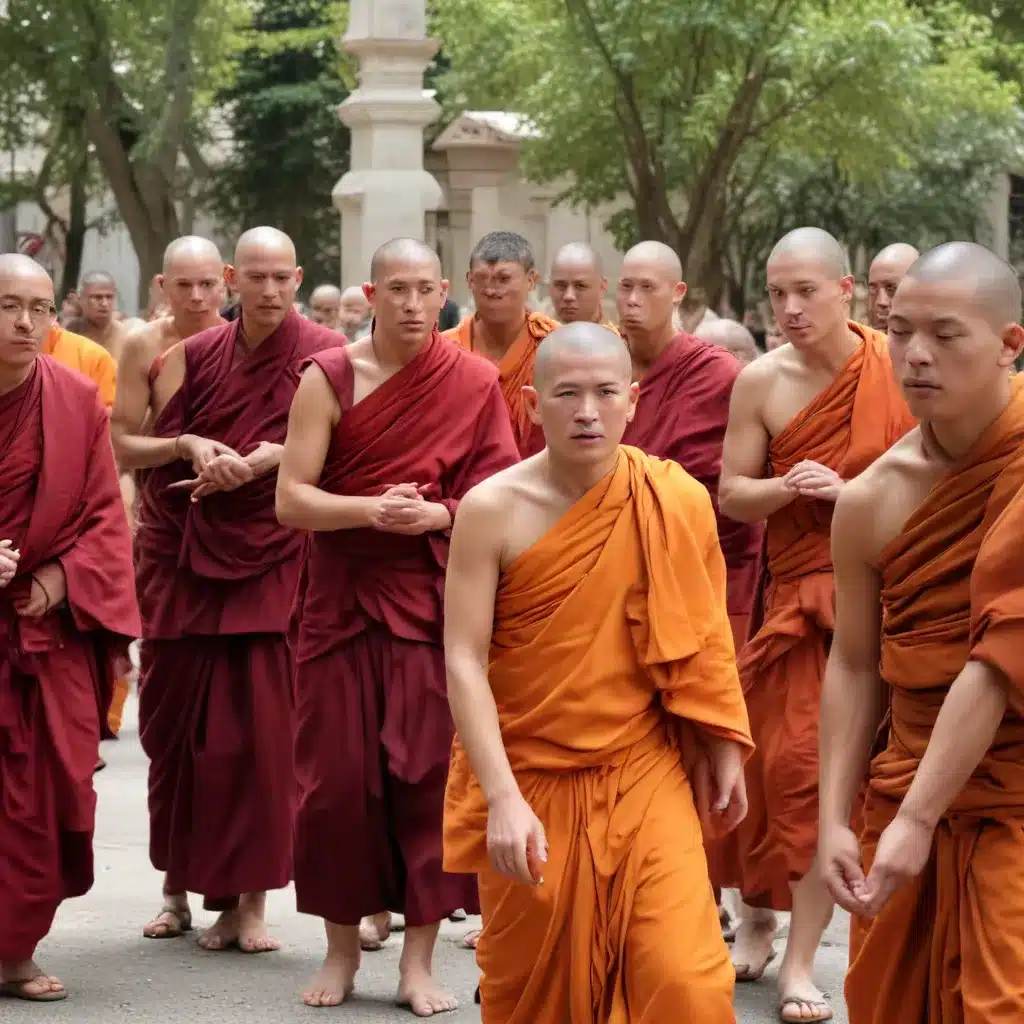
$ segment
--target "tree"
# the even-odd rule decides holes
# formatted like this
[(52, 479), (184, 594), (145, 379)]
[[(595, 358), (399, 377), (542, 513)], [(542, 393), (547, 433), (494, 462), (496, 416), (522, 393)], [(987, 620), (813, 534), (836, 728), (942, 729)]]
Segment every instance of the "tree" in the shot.
[(917, 150), (952, 111), (1012, 122), (1016, 90), (985, 68), (979, 24), (959, 12), (960, 45), (944, 51), (927, 16), (900, 0), (701, 0), (437, 0), (434, 29), (443, 38), (452, 69), (441, 79), (447, 109), (499, 105), (523, 114), (538, 132), (523, 148), (524, 169), (536, 180), (563, 184), (561, 200), (590, 208), (619, 203), (621, 207), (608, 224), (622, 246), (641, 238), (661, 239), (679, 251), (688, 279), (717, 300), (725, 287), (724, 267), (731, 235), (764, 197), (761, 184), (795, 153), (820, 165), (831, 160), (838, 175), (852, 183), (880, 182), (889, 168), (912, 168)]
[(233, 147), (227, 163), (218, 169), (210, 198), (222, 221), (239, 231), (263, 222), (284, 230), (295, 242), (306, 273), (307, 288), (324, 281), (337, 282), (340, 262), (340, 228), (330, 195), (339, 176), (348, 168), (349, 137), (338, 119), (337, 109), (348, 93), (339, 46), (348, 6), (332, 0), (258, 0), (250, 29), (243, 35), (244, 49), (239, 53), (232, 86), (219, 92), (217, 100), (232, 127)]
[(177, 205), (191, 186), (191, 177), (204, 169), (198, 143), (203, 139), (203, 117), (212, 89), (223, 81), (225, 51), (246, 0), (134, 0), (130, 3), (113, 3), (108, 0), (8, 0), (1, 53), (5, 62), (5, 89), (38, 90), (47, 121), (65, 118), (67, 131), (88, 142), (132, 240), (140, 266), (140, 298), (144, 300), (152, 274), (159, 270), (163, 249), (181, 231)]

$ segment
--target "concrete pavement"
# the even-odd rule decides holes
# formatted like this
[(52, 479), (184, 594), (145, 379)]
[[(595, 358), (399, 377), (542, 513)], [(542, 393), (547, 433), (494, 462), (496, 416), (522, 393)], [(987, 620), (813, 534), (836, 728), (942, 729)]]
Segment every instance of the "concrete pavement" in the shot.
[[(160, 875), (150, 867), (147, 854), (146, 763), (137, 738), (134, 699), (129, 703), (121, 740), (103, 745), (108, 768), (96, 777), (99, 805), (96, 841), (96, 885), (87, 896), (63, 905), (51, 936), (41, 945), (37, 958), (44, 969), (59, 976), (72, 993), (65, 1002), (42, 1006), (0, 999), (0, 1020), (5, 1024), (25, 1024), (44, 1020), (72, 1024), (119, 1024), (126, 1021), (170, 1022), (203, 1020), (207, 1024), (280, 1024), (326, 1018), (363, 1024), (409, 1021), (412, 1015), (393, 1006), (401, 937), (393, 937), (382, 952), (365, 955), (355, 1000), (336, 1010), (312, 1010), (298, 1002), (298, 993), (318, 965), (324, 947), (317, 921), (297, 915), (291, 890), (271, 894), (268, 917), (284, 948), (280, 953), (247, 956), (235, 952), (207, 953), (198, 948), (192, 936), (174, 940), (146, 940), (140, 928), (160, 907)], [(442, 1018), (455, 1024), (473, 1024), (481, 1019), (472, 999), (477, 974), (472, 955), (456, 945), (471, 924), (445, 924), (437, 958), (438, 976), (461, 999), (461, 1009)], [(842, 977), (846, 962), (846, 919), (838, 916), (819, 955), (819, 981), (833, 999), (836, 1022), (846, 1023), (841, 1001)], [(773, 964), (759, 984), (737, 986), (737, 1014), (740, 1024), (777, 1021)], [(213, 921), (213, 915), (194, 913), (198, 928)]]

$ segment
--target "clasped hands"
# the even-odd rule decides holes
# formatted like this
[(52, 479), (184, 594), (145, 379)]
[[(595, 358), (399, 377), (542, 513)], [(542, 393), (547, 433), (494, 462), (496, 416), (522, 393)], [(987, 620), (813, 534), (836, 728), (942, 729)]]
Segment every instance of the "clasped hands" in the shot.
[(803, 460), (797, 464), (782, 477), (784, 486), (799, 496), (834, 502), (837, 500), (845, 481), (833, 470), (828, 467), (809, 460)]
[[(32, 575), (28, 594), (16, 598), (13, 602), (16, 613), (21, 616), (29, 618), (39, 618), (63, 602), (67, 595), (67, 584), (63, 569), (59, 562), (53, 561), (40, 566)], [(21, 552), (13, 546), (13, 541), (3, 539), (0, 543), (0, 589), (6, 588), (16, 576)]]
[(922, 872), (930, 856), (934, 835), (934, 826), (900, 811), (881, 834), (872, 865), (866, 876), (863, 870), (860, 845), (854, 832), (846, 825), (832, 825), (823, 831), (820, 840), (819, 860), (823, 878), (835, 901), (850, 913), (865, 917), (877, 916), (895, 892)]
[(277, 468), (283, 446), (267, 442), (260, 442), (248, 456), (243, 457), (221, 442), (186, 434), (177, 439), (177, 450), (184, 460), (191, 462), (195, 478), (176, 482), (168, 486), (168, 491), (184, 491), (189, 493), (193, 503), (212, 493), (232, 491)]
[(411, 483), (388, 486), (380, 497), (376, 499), (370, 510), (369, 525), (374, 529), (384, 532), (409, 535), (418, 535), (430, 532), (448, 530), (452, 524), (450, 513), (444, 504), (426, 500), (423, 493), (430, 486)]

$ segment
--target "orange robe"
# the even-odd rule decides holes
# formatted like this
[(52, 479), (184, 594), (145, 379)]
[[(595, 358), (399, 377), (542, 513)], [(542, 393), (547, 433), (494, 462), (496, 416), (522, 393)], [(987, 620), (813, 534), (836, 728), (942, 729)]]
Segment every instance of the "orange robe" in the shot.
[(455, 741), (445, 806), (445, 866), (450, 871), (477, 872), (486, 927), (478, 947), (483, 1024), (625, 1024), (732, 1023), (733, 976), (708, 878), (701, 829), (682, 761), (693, 749), (694, 727), (751, 746), (726, 606), (724, 561), (717, 540), (714, 511), (706, 490), (677, 465), (622, 445), (616, 468), (573, 506), (549, 532), (513, 562), (499, 580), (489, 674), (506, 751), (523, 795), (545, 826), (550, 849), (541, 887), (523, 886), (492, 871), (486, 852), (487, 806), (464, 752)]
[[(834, 624), (834, 583), (830, 546), (830, 530), (834, 503), (799, 497), (769, 517), (766, 526), (767, 570), (761, 609), (755, 608), (752, 637), (740, 653), (739, 666), (757, 750), (747, 765), (748, 816), (735, 832), (714, 846), (712, 861), (722, 873), (715, 884), (738, 887), (750, 904), (788, 911), (791, 905), (790, 884), (805, 876), (816, 854), (818, 807), (818, 721), (821, 685)], [(859, 474), (911, 428), (914, 422), (895, 381), (884, 334), (851, 322), (850, 327), (864, 339), (833, 382), (791, 420), (768, 447), (772, 475), (783, 476), (801, 460), (811, 460), (832, 468), (847, 480)]]
[(51, 356), (58, 362), (81, 373), (96, 384), (102, 401), (108, 410), (112, 408), (115, 396), (117, 372), (117, 364), (111, 355), (99, 344), (85, 337), (69, 331), (56, 323), (50, 330), (41, 349), (42, 354)]
[(891, 692), (891, 721), (885, 748), (872, 762), (861, 851), (868, 871), (881, 833), (894, 818), (919, 766), (947, 691), (969, 658), (997, 665), (1009, 678), (1009, 706), (991, 747), (937, 827), (930, 859), (920, 876), (898, 890), (875, 919), (854, 919), (846, 994), (850, 1024), (1013, 1024), (1024, 1020), (1024, 680), (1020, 650), (1024, 641), (1024, 492), (1024, 386), (1018, 386), (1010, 405), (963, 458), (942, 478), (881, 555), (883, 623), (880, 671)]
[[(559, 326), (558, 322), (537, 312), (529, 312), (524, 327), (498, 364), (501, 390), (509, 410), (514, 436), (521, 456), (525, 457), (541, 451), (545, 445), (542, 430), (530, 421), (522, 394), (522, 387), (532, 385), (537, 348), (544, 337)], [(464, 318), (458, 326), (442, 334), (469, 351), (477, 351), (474, 341), (475, 317), (471, 315)]]

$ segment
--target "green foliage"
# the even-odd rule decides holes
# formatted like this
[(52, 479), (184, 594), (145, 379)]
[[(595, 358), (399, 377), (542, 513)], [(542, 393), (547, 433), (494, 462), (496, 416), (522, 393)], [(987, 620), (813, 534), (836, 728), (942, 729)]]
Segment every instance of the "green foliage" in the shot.
[(306, 290), (324, 281), (336, 282), (340, 263), (340, 232), (338, 215), (331, 202), (332, 187), (348, 166), (348, 137), (335, 112), (348, 93), (338, 42), (343, 34), (347, 5), (329, 0), (257, 0), (250, 29), (243, 33), (231, 87), (217, 94), (233, 134), (233, 148), (227, 163), (217, 170), (210, 199), (221, 220), (236, 232), (263, 222), (285, 230), (295, 241), (306, 275)]
[[(755, 217), (768, 225), (778, 203), (777, 190), (793, 189), (793, 208), (804, 200), (798, 183), (814, 176), (827, 207), (836, 181), (861, 203), (856, 216), (898, 183), (907, 199), (900, 216), (947, 202), (948, 196), (933, 190), (967, 167), (979, 182), (1004, 154), (988, 142), (1001, 131), (1016, 137), (1016, 87), (991, 71), (997, 46), (990, 22), (949, 3), (928, 16), (904, 0), (673, 0), (437, 0), (433, 30), (442, 38), (451, 66), (440, 80), (446, 110), (499, 107), (521, 113), (539, 129), (539, 137), (523, 147), (524, 168), (534, 180), (561, 185), (564, 202), (592, 208), (619, 204), (609, 223), (622, 246), (642, 237), (660, 238), (679, 250), (690, 279), (717, 297), (725, 284), (722, 267), (735, 234)], [(972, 149), (969, 124), (983, 124), (986, 144)], [(941, 150), (953, 137), (962, 148), (944, 167)]]

